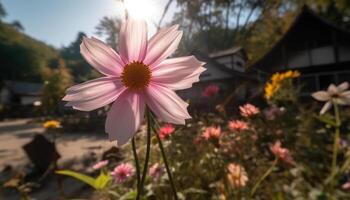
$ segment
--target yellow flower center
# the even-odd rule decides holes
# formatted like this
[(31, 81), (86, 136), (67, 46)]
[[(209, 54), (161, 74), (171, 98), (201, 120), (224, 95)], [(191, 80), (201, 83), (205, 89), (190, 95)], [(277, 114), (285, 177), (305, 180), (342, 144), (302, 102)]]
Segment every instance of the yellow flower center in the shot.
[(123, 85), (127, 87), (132, 90), (139, 90), (143, 89), (149, 85), (152, 76), (151, 71), (148, 66), (141, 62), (139, 62), (135, 61), (124, 66), (123, 73), (122, 71), (121, 77)]

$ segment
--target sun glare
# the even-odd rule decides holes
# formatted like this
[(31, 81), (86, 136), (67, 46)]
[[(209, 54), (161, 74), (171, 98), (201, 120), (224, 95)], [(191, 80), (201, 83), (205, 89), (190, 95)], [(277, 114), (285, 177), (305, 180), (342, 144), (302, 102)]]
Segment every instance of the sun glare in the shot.
[(127, 11), (128, 11), (129, 17), (131, 17), (137, 19), (142, 19), (147, 21), (151, 21), (154, 20), (155, 15), (157, 11), (157, 6), (155, 1), (153, 0), (124, 0), (124, 5)]

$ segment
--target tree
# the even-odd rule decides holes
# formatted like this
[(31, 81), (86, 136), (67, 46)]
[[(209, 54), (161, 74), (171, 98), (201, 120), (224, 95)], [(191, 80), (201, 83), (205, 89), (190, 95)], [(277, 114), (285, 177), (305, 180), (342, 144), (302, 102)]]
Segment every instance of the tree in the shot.
[(18, 31), (22, 31), (20, 32), (24, 31), (24, 27), (22, 25), (19, 21), (15, 20), (16, 21), (13, 21), (10, 25)]
[(88, 65), (90, 64), (86, 63), (82, 56), (80, 52), (80, 46), (83, 39), (86, 35), (86, 34), (82, 32), (78, 32), (76, 39), (67, 47), (65, 47), (60, 51), (62, 58), (66, 60), (67, 67), (72, 73), (75, 82), (82, 82), (88, 80), (91, 76), (93, 69)]
[(1, 19), (5, 17), (7, 14), (4, 7), (3, 6), (1, 2), (0, 3), (0, 22), (1, 20)]
[(68, 88), (72, 83), (72, 77), (70, 73), (68, 68), (65, 65), (65, 63), (63, 59), (59, 59), (57, 62), (57, 66), (53, 66), (52, 68), (45, 68), (43, 74), (45, 78), (44, 87), (42, 97), (42, 107), (44, 114), (58, 114), (60, 110), (61, 100), (63, 97), (65, 93), (66, 88)]
[(103, 17), (100, 21), (98, 25), (96, 27), (96, 33), (101, 36), (106, 38), (106, 43), (116, 50), (118, 45), (118, 38), (119, 30), (121, 26), (121, 19), (117, 17)]

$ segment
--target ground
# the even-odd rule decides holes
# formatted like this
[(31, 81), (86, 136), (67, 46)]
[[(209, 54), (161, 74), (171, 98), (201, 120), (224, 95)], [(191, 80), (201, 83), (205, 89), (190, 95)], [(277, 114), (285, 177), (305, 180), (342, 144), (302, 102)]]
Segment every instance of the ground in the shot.
[[(26, 168), (30, 165), (30, 162), (22, 148), (22, 146), (30, 141), (35, 134), (45, 134), (44, 130), (42, 127), (41, 123), (32, 123), (33, 119), (19, 119), (1, 122), (0, 123), (0, 173), (7, 166), (11, 166), (13, 170), (22, 170)], [(107, 134), (102, 131), (99, 133), (62, 133), (58, 138), (56, 143), (58, 151), (61, 156), (58, 163), (59, 166), (66, 166), (69, 162), (69, 169), (83, 170), (81, 159), (94, 155), (97, 157), (104, 151), (115, 145), (113, 142), (109, 142)], [(53, 194), (58, 192), (54, 181), (47, 181), (42, 189), (37, 192), (34, 192), (34, 196), (38, 199), (51, 199)], [(64, 189), (67, 194), (77, 193), (81, 194), (81, 192), (76, 192), (87, 186), (82, 185), (76, 181), (69, 178), (64, 178), (64, 185), (69, 185), (70, 187)], [(10, 197), (6, 196), (6, 199), (16, 199), (16, 197)], [(11, 196), (16, 194), (12, 191)], [(4, 179), (3, 175), (0, 179)], [(75, 193), (71, 191), (75, 189)], [(0, 193), (0, 200), (2, 196)], [(0, 180), (1, 182), (5, 180)]]

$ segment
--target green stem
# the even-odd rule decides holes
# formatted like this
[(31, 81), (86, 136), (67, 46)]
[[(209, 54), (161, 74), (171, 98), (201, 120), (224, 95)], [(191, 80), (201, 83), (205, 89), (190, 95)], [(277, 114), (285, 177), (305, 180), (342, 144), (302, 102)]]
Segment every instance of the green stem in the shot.
[(135, 162), (137, 177), (137, 188), (138, 190), (139, 186), (141, 178), (140, 170), (139, 161), (137, 153), (135, 141), (135, 137), (133, 137), (132, 140), (132, 146), (133, 154)]
[(338, 149), (340, 137), (340, 127), (341, 123), (340, 119), (339, 110), (337, 103), (333, 101), (334, 110), (335, 116), (335, 125), (336, 123), (335, 129), (334, 142), (333, 147), (332, 164), (331, 172), (333, 175), (333, 177), (331, 183), (331, 188), (333, 192), (335, 182), (337, 163), (337, 159)]
[(171, 186), (174, 196), (175, 200), (179, 200), (179, 199), (177, 195), (176, 187), (175, 187), (173, 179), (170, 168), (169, 167), (167, 159), (165, 153), (163, 145), (161, 140), (158, 134), (156, 134), (159, 145), (159, 147), (161, 151), (162, 156), (165, 166), (169, 179)]
[(278, 158), (276, 156), (276, 158), (273, 162), (271, 166), (260, 178), (254, 186), (250, 194), (251, 198), (255, 193), (256, 191), (261, 184), (263, 180), (267, 178), (271, 173), (278, 162)]
[(137, 197), (136, 199), (138, 200), (140, 199), (140, 195), (143, 193), (144, 183), (147, 175), (148, 165), (150, 155), (151, 139), (151, 118), (149, 109), (146, 109), (147, 125), (147, 141), (146, 154), (144, 166), (142, 175), (138, 190)]

